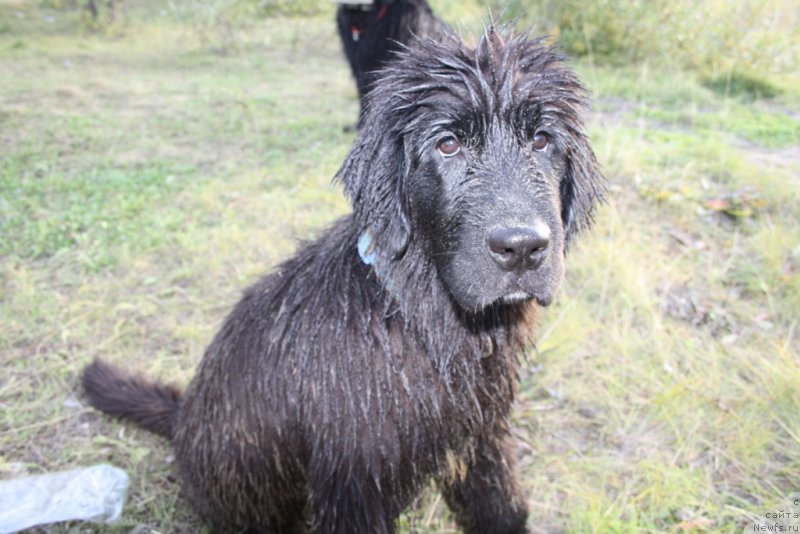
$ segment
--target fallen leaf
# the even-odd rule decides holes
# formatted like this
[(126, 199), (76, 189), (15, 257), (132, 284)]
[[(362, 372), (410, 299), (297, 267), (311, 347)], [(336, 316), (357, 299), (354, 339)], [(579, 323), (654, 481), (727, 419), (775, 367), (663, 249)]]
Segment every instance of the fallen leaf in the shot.
[(715, 523), (711, 520), (706, 518), (697, 518), (689, 520), (683, 521), (677, 525), (677, 530), (685, 532), (691, 532), (701, 530), (705, 530), (713, 525)]
[(724, 211), (730, 209), (731, 205), (730, 201), (720, 198), (712, 199), (706, 201), (704, 205), (706, 208), (715, 211)]

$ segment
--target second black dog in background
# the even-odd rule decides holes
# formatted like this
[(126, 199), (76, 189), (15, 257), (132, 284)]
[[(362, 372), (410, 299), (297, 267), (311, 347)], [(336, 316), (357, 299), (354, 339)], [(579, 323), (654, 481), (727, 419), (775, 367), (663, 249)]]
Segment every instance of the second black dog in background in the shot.
[(373, 73), (386, 63), (402, 44), (407, 44), (414, 36), (435, 36), (447, 28), (446, 24), (433, 14), (426, 0), (375, 0), (366, 4), (353, 0), (341, 0), (337, 13), (337, 26), (343, 44), (343, 48), (357, 85), (360, 102), (360, 117), (363, 117), (365, 97), (371, 88)]

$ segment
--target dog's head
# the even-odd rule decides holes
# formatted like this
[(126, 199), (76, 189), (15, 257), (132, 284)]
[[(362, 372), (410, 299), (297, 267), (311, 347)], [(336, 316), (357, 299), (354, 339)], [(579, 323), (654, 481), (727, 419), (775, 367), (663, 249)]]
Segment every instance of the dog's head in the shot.
[(583, 128), (582, 113), (586, 95), (576, 75), (562, 63), (560, 55), (539, 40), (500, 34), (490, 27), (474, 51), (452, 36), (440, 41), (422, 40), (400, 53), (395, 61), (379, 74), (359, 136), (339, 175), (352, 199), (357, 220), (373, 237), (371, 245), (384, 263), (402, 262), (411, 243), (434, 263), (441, 282), (459, 305), (471, 312), (533, 299), (543, 306), (551, 302), (563, 277), (565, 248), (578, 232), (591, 223), (595, 204), (602, 195), (604, 181)]

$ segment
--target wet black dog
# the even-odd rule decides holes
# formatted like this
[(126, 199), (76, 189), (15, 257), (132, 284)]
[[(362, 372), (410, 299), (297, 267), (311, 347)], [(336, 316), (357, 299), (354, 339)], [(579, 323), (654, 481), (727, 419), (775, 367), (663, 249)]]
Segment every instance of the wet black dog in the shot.
[(441, 41), (423, 40), (384, 71), (372, 92), (363, 127), (339, 174), (355, 211), (337, 222), (317, 240), (300, 245), (297, 254), (247, 290), (210, 345), (186, 393), (126, 375), (99, 360), (86, 369), (83, 382), (90, 402), (100, 409), (172, 439), (185, 495), (214, 532), (303, 532), (308, 526), (321, 533), (393, 533), (397, 517), (429, 479), (435, 478), (460, 526), (468, 533), (525, 532), (526, 499), (516, 484), (509, 446), (508, 418), (517, 385), (517, 356), (531, 340), (537, 308), (551, 303), (562, 279), (566, 245), (589, 223), (604, 185), (580, 118), (585, 95), (576, 76), (562, 64), (557, 54), (539, 42), (488, 30), (475, 51), (451, 36)]
[(361, 106), (361, 117), (363, 117), (365, 98), (374, 80), (375, 73), (390, 60), (391, 56), (404, 44), (408, 44), (416, 36), (435, 36), (447, 31), (445, 23), (434, 16), (426, 0), (375, 0), (369, 4), (347, 3), (347, 0), (340, 0), (341, 3), (337, 11), (337, 25), (344, 51), (357, 85)]

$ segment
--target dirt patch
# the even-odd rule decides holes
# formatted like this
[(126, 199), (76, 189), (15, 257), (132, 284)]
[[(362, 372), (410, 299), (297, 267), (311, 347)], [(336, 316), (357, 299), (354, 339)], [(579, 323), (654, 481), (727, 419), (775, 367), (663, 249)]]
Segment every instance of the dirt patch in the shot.
[(715, 337), (720, 337), (739, 330), (738, 323), (733, 315), (724, 306), (714, 302), (712, 298), (687, 282), (664, 285), (659, 291), (661, 299), (661, 311), (667, 316), (679, 321), (687, 323), (696, 328), (707, 329)]
[[(785, 147), (773, 149), (769, 149), (756, 147), (750, 147), (747, 152), (747, 157), (752, 161), (768, 169), (780, 169), (785, 170), (796, 169), (800, 169), (800, 145), (794, 145)], [(800, 175), (794, 174), (789, 174), (790, 177), (800, 182)]]

